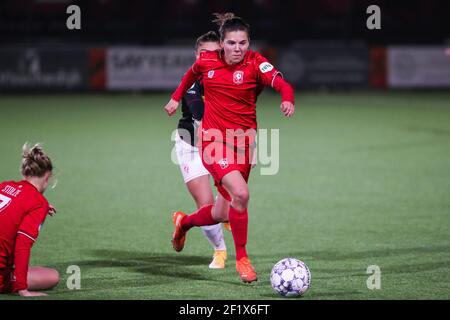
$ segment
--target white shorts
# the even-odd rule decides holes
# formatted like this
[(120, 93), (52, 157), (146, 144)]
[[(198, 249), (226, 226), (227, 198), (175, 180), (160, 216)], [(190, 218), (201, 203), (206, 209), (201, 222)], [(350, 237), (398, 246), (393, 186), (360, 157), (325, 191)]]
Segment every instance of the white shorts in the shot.
[(198, 177), (210, 174), (207, 170), (203, 165), (202, 161), (199, 154), (198, 148), (193, 146), (181, 139), (177, 131), (175, 139), (175, 144), (177, 157), (181, 172), (183, 176), (184, 182), (186, 183)]

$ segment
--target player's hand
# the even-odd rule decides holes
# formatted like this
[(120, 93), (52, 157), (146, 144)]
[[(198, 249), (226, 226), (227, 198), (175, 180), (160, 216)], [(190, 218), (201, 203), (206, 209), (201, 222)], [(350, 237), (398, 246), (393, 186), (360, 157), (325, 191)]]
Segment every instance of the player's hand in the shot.
[(49, 210), (48, 214), (53, 217), (54, 213), (55, 215), (57, 211), (55, 207), (51, 205), (49, 205)]
[(285, 102), (282, 102), (280, 107), (281, 111), (286, 117), (290, 117), (294, 114), (295, 108), (294, 104), (288, 101), (283, 101)]
[(42, 292), (32, 291), (25, 290), (22, 290), (18, 291), (19, 296), (30, 297), (47, 296), (47, 294)]
[(178, 107), (179, 104), (180, 103), (174, 100), (172, 98), (166, 105), (164, 108), (168, 115), (171, 116), (175, 113)]

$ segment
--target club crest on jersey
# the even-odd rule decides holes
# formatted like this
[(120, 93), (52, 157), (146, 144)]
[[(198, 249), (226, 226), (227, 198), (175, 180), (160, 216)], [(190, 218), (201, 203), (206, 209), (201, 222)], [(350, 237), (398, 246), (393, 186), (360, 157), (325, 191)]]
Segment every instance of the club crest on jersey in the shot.
[(244, 72), (242, 71), (235, 71), (233, 75), (233, 82), (238, 85), (243, 83), (244, 76)]
[(225, 158), (224, 158), (218, 161), (219, 166), (220, 164), (221, 169), (226, 169), (228, 166), (228, 160)]
[(209, 77), (207, 78), (212, 78), (214, 75), (214, 70), (210, 70), (207, 75)]

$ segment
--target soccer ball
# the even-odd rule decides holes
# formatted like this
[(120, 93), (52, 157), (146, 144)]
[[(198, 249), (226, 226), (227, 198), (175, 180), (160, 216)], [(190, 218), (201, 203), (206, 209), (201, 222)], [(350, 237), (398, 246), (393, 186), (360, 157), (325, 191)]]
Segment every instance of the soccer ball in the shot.
[(294, 258), (285, 258), (276, 263), (272, 269), (270, 277), (271, 284), (274, 290), (281, 295), (288, 297), (301, 296), (309, 289), (311, 282), (311, 274), (307, 265), (303, 262)]

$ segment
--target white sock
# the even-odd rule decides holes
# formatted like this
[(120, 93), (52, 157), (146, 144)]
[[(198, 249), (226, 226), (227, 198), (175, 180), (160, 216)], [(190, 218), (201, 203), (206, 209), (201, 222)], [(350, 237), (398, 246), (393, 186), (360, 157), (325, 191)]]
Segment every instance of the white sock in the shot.
[(215, 250), (226, 250), (226, 245), (224, 239), (222, 227), (222, 223), (219, 223), (214, 225), (206, 226), (201, 227), (203, 233)]

